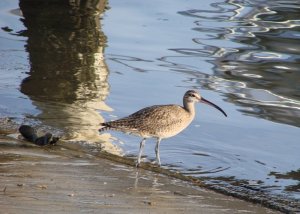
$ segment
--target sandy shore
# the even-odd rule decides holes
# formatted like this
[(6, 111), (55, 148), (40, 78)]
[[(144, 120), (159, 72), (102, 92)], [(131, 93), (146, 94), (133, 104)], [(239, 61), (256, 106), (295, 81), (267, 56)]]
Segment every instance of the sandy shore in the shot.
[(0, 139), (0, 207), (1, 213), (278, 213), (269, 209), (204, 189), (192, 186), (185, 182), (152, 172), (112, 162), (108, 160), (86, 154), (66, 150), (62, 147), (39, 147), (7, 137), (3, 136)]

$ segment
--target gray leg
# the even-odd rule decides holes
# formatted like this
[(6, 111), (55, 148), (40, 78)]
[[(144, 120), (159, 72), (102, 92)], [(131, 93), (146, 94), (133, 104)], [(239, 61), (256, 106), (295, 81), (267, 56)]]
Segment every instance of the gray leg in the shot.
[(159, 146), (161, 141), (161, 138), (158, 138), (157, 141), (155, 149), (156, 157), (156, 161), (159, 166), (161, 165), (160, 156), (159, 150)]
[(143, 138), (141, 142), (140, 141), (140, 146), (137, 162), (136, 166), (137, 168), (140, 164), (142, 154), (146, 139), (147, 138)]

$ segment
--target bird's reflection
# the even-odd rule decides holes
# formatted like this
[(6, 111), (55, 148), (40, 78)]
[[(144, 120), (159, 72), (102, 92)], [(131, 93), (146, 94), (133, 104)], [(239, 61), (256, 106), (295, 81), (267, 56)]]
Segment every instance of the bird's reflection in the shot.
[(97, 111), (99, 109), (109, 110), (110, 108), (103, 102), (107, 96), (109, 92), (108, 76), (109, 72), (103, 56), (106, 42), (106, 38), (101, 29), (100, 18), (106, 7), (106, 1), (97, 0), (67, 1), (42, 1), (20, 0), (20, 6), (23, 16), (22, 20), (27, 30), (20, 32), (28, 38), (26, 47), (29, 57), (31, 67), (27, 78), (22, 81), (21, 86), (21, 92), (27, 95), (40, 112), (37, 116), (44, 124), (64, 130), (69, 139), (92, 141), (99, 141), (98, 125), (103, 119)]

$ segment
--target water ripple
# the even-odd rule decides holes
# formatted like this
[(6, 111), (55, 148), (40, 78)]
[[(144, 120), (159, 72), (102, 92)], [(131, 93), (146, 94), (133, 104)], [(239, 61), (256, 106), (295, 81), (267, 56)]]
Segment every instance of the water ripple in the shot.
[[(237, 0), (225, 3), (221, 2), (210, 4), (208, 8), (180, 11), (179, 14), (188, 17), (193, 18), (195, 26), (193, 29), (199, 36), (191, 40), (197, 44), (199, 49), (172, 49), (173, 51), (187, 56), (200, 57), (206, 57), (208, 62), (213, 63), (216, 77), (209, 75), (205, 75), (203, 80), (203, 72), (198, 68), (191, 70), (186, 70), (185, 72), (194, 74), (196, 79), (191, 81), (198, 82), (205, 87), (216, 90), (222, 91), (228, 96), (228, 100), (237, 104), (243, 106), (242, 112), (249, 114), (249, 106), (253, 111), (251, 115), (294, 125), (299, 127), (300, 106), (299, 101), (300, 97), (299, 74), (298, 69), (299, 65), (300, 47), (299, 43), (300, 33), (299, 29), (300, 23), (300, 5), (298, 1), (258, 1), (254, 0), (242, 1)], [(170, 57), (168, 62), (172, 61)]]

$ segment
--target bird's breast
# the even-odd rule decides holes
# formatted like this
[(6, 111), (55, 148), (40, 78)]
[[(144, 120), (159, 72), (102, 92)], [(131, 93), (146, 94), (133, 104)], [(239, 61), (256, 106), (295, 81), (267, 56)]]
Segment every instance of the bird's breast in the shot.
[(179, 118), (178, 121), (174, 121), (174, 122), (161, 128), (157, 129), (157, 133), (156, 134), (162, 138), (168, 138), (174, 136), (178, 134), (188, 127), (189, 125), (192, 121), (192, 119), (183, 121), (182, 122)]

